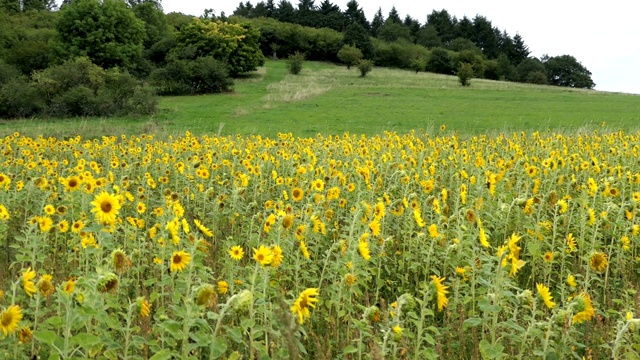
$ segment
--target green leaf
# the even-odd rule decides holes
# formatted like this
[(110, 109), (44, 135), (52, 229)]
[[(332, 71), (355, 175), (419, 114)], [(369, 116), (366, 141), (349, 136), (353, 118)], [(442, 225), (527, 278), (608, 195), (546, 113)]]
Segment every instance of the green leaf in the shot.
[(483, 299), (478, 302), (478, 306), (480, 310), (486, 313), (490, 313), (499, 312), (502, 310), (501, 306), (497, 305), (492, 305), (489, 301), (487, 298)]
[(53, 345), (56, 341), (56, 340), (61, 339), (61, 338), (57, 336), (55, 332), (51, 331), (36, 331), (33, 335), (35, 339), (39, 341), (49, 345)]
[(74, 342), (79, 345), (85, 349), (89, 349), (101, 343), (101, 339), (97, 336), (90, 334), (85, 333), (81, 333), (76, 335), (73, 337)]
[(467, 318), (463, 323), (463, 327), (466, 329), (471, 327), (475, 327), (480, 325), (483, 323), (483, 319), (481, 318)]
[(349, 345), (343, 350), (343, 354), (347, 354), (356, 353), (358, 350), (355, 346), (351, 345)]
[(214, 357), (214, 358), (218, 358), (222, 356), (225, 352), (227, 348), (227, 344), (225, 340), (222, 338), (215, 338), (213, 341), (212, 346), (212, 350)]
[(504, 346), (498, 343), (494, 344), (489, 343), (485, 338), (480, 343), (480, 351), (483, 359), (500, 359), (503, 355)]
[(153, 355), (149, 360), (169, 360), (171, 359), (173, 355), (171, 351), (167, 349), (163, 349)]

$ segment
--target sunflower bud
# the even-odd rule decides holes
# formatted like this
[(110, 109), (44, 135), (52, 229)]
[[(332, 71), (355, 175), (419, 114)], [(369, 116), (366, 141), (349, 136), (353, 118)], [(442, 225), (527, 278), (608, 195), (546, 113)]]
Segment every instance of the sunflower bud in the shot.
[(227, 304), (237, 312), (242, 312), (246, 311), (250, 307), (253, 302), (253, 295), (250, 290), (245, 289), (240, 292), (228, 300)]
[(97, 286), (97, 290), (102, 293), (110, 292), (115, 293), (118, 287), (118, 277), (113, 273), (106, 273), (99, 278)]
[(200, 287), (200, 288), (197, 293), (196, 298), (196, 304), (200, 306), (208, 306), (211, 302), (213, 298), (215, 292), (214, 290), (214, 286), (210, 284), (205, 284)]

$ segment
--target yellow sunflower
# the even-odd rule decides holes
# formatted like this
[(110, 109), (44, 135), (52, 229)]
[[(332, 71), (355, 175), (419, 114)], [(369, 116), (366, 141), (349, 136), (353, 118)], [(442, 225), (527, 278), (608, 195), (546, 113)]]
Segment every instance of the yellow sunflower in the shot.
[(275, 245), (271, 247), (271, 251), (273, 255), (273, 259), (271, 263), (272, 268), (273, 267), (277, 267), (282, 263), (284, 256), (283, 257), (283, 252), (280, 246), (276, 245)]
[(299, 324), (303, 324), (306, 318), (310, 318), (310, 314), (309, 307), (315, 308), (315, 303), (320, 301), (315, 297), (319, 295), (319, 288), (306, 288), (300, 295), (294, 303), (294, 304), (291, 308), (291, 312), (298, 317)]
[(257, 249), (252, 249), (254, 250), (254, 254), (253, 258), (259, 263), (263, 266), (268, 265), (273, 261), (273, 255), (271, 249), (262, 245)]
[(69, 192), (72, 191), (79, 189), (82, 182), (81, 181), (77, 176), (72, 176), (65, 179), (64, 178), (64, 183), (65, 191)]
[(301, 188), (297, 187), (296, 187), (291, 190), (292, 199), (297, 202), (302, 200), (304, 196), (304, 192)]
[(232, 246), (231, 248), (228, 252), (232, 259), (239, 261), (243, 258), (244, 254), (244, 252), (241, 246), (235, 245), (236, 246)]
[(91, 203), (94, 207), (91, 212), (95, 213), (96, 218), (101, 224), (106, 225), (111, 225), (115, 223), (119, 210), (121, 206), (119, 201), (117, 197), (108, 193), (104, 191), (97, 195)]
[(590, 265), (593, 270), (600, 273), (605, 271), (608, 265), (608, 259), (607, 254), (600, 252), (596, 252), (591, 256), (590, 261)]
[(22, 319), (22, 311), (18, 305), (12, 305), (7, 308), (0, 313), (0, 328), (4, 334), (5, 337), (10, 334), (14, 333), (19, 323)]
[(53, 287), (52, 281), (53, 277), (51, 275), (45, 274), (46, 275), (42, 275), (37, 285), (40, 292), (45, 298), (53, 294), (55, 290), (54, 285)]
[(29, 267), (25, 272), (22, 277), (22, 280), (23, 288), (26, 294), (30, 297), (34, 295), (37, 291), (37, 289), (33, 280), (36, 276), (36, 273)]
[(547, 308), (552, 309), (556, 304), (557, 303), (553, 302), (553, 298), (548, 287), (543, 284), (538, 283), (536, 286), (539, 294), (544, 303), (547, 307)]
[(434, 288), (436, 296), (438, 310), (441, 311), (448, 305), (448, 299), (446, 296), (448, 293), (448, 287), (443, 284), (445, 278), (443, 277), (440, 278), (435, 275), (431, 276), (432, 281), (432, 285)]
[(186, 269), (187, 265), (189, 264), (191, 259), (191, 255), (182, 249), (181, 251), (177, 252), (173, 252), (171, 259), (170, 272), (177, 272), (175, 271), (181, 272)]
[(576, 314), (573, 316), (572, 321), (573, 324), (580, 323), (591, 320), (595, 315), (595, 310), (592, 304), (590, 297), (587, 293), (582, 293), (574, 298), (575, 304)]
[(149, 317), (151, 309), (151, 304), (145, 297), (141, 297), (139, 298), (138, 299), (138, 303), (140, 316), (143, 318)]

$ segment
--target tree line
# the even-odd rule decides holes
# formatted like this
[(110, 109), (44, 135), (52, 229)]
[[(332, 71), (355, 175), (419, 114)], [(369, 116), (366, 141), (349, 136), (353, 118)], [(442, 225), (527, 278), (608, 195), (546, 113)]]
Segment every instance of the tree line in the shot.
[(271, 0), (253, 5), (249, 2), (242, 3), (230, 17), (207, 10), (199, 17), (176, 13), (165, 14), (159, 0), (65, 0), (58, 9), (53, 0), (0, 0), (0, 117), (61, 116), (106, 116), (129, 113), (149, 113), (155, 110), (156, 94), (195, 94), (231, 91), (234, 77), (255, 70), (264, 64), (265, 57), (285, 58), (297, 52), (312, 60), (340, 62), (351, 61), (337, 55), (346, 48), (357, 51), (376, 65), (453, 74), (461, 63), (472, 65), (475, 77), (593, 88), (590, 72), (571, 56), (532, 58), (522, 38), (517, 34), (512, 38), (482, 17), (458, 20), (444, 11), (434, 11), (423, 25), (407, 16), (403, 22), (394, 8), (385, 19), (380, 11), (370, 24), (355, 0), (350, 0), (345, 11), (326, 0), (316, 7), (313, 0), (301, 0), (296, 8), (285, 0), (280, 1), (276, 7)]
[[(374, 60), (376, 65), (415, 69), (447, 74), (454, 74), (462, 63), (470, 64), (474, 70), (474, 76), (490, 79), (591, 89), (595, 86), (589, 71), (572, 55), (531, 57), (529, 49), (521, 35), (517, 33), (513, 36), (495, 26), (485, 16), (477, 15), (471, 19), (465, 16), (461, 19), (452, 16), (445, 10), (434, 10), (427, 16), (424, 25), (408, 14), (403, 18), (393, 6), (385, 18), (380, 7), (370, 23), (356, 0), (349, 0), (344, 11), (329, 0), (324, 0), (318, 5), (312, 0), (300, 0), (296, 6), (286, 0), (281, 0), (276, 4), (274, 0), (266, 0), (254, 5), (249, 1), (239, 3), (232, 15), (254, 20), (264, 33), (273, 33), (274, 28), (281, 27), (282, 36), (275, 38), (269, 35), (262, 37), (261, 46), (265, 54), (275, 53), (278, 48), (284, 56), (295, 51), (310, 51), (309, 59), (336, 61), (335, 44), (330, 41), (338, 36), (334, 33), (329, 34), (326, 30), (330, 29), (343, 35), (343, 44), (355, 45), (362, 51), (365, 58)], [(263, 19), (271, 19), (280, 22), (318, 29), (325, 29), (323, 41), (331, 43), (325, 51), (308, 45), (308, 49), (299, 49), (312, 42), (321, 34), (309, 29), (292, 28)], [(285, 35), (293, 30), (297, 36)]]

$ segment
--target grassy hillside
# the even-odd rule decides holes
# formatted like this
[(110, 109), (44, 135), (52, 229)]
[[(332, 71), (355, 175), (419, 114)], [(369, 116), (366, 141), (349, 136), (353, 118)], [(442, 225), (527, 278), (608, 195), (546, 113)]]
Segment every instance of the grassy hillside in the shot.
[(340, 134), (344, 132), (372, 134), (391, 129), (403, 134), (414, 129), (433, 130), (444, 124), (447, 128), (465, 134), (483, 133), (487, 131), (536, 130), (550, 129), (571, 131), (586, 127), (600, 127), (603, 122), (611, 129), (635, 129), (640, 120), (640, 96), (482, 80), (473, 80), (470, 88), (460, 88), (456, 77), (425, 73), (416, 74), (401, 70), (376, 68), (365, 78), (359, 78), (357, 70), (324, 63), (307, 63), (300, 76), (288, 75), (285, 62), (269, 61), (264, 68), (255, 73), (236, 81), (235, 92), (231, 94), (183, 97), (163, 97), (160, 102), (160, 111), (153, 117), (136, 118), (4, 121), (0, 123), (0, 133), (5, 134), (17, 131), (32, 135), (67, 136), (77, 133), (90, 137), (111, 134), (151, 132), (163, 134), (180, 134), (188, 130), (196, 134), (210, 133), (231, 134), (257, 134), (272, 136), (280, 132), (292, 132), (297, 136), (313, 136), (318, 133)]

